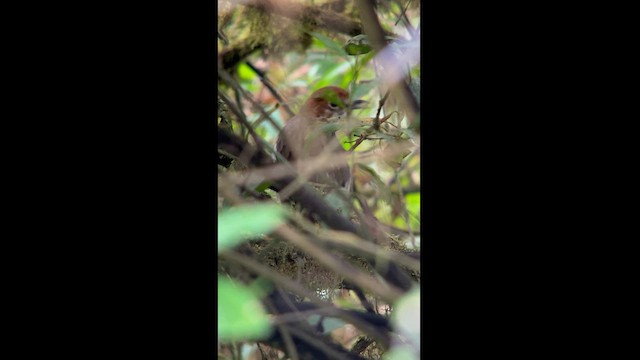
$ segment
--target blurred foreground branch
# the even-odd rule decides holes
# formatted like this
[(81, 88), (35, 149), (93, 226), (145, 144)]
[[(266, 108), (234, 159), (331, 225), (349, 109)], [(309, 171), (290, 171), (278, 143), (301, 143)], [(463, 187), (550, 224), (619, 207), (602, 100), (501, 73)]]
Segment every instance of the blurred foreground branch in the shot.
[[(350, 232), (364, 239), (378, 243), (384, 243), (385, 239), (376, 241), (375, 237), (384, 236), (381, 232), (369, 230), (365, 227), (357, 226), (339, 213), (325, 202), (314, 189), (304, 183), (292, 193), (290, 198), (310, 213), (315, 215), (331, 228), (335, 230)], [(413, 283), (410, 277), (405, 273), (393, 262), (389, 262), (381, 267), (376, 267), (376, 258), (370, 255), (369, 260), (374, 268), (392, 285), (404, 291), (408, 291)], [(245, 147), (252, 147), (227, 130), (219, 127), (218, 132), (219, 146), (223, 147), (226, 151), (236, 156), (245, 151)], [(254, 166), (273, 164), (273, 160), (261, 149), (254, 149), (246, 152), (252, 156), (247, 160)], [(281, 179), (273, 180), (271, 187), (278, 192), (282, 190), (296, 179), (292, 175)]]
[[(401, 62), (390, 52), (383, 52), (387, 46), (385, 38), (385, 33), (379, 21), (371, 0), (355, 0), (359, 10), (364, 30), (371, 44), (378, 54), (382, 62), (386, 63), (385, 70), (389, 70), (398, 69), (397, 64)], [(420, 108), (417, 101), (408, 85), (405, 81), (395, 81), (392, 83), (388, 84), (391, 88), (394, 97), (401, 107), (406, 113), (412, 128), (419, 132), (419, 118)]]

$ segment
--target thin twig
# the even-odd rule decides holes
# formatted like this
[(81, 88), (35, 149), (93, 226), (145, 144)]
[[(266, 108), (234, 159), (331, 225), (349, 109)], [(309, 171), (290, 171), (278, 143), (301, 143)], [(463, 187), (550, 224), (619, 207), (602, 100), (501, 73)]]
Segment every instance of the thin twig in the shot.
[(326, 306), (326, 302), (324, 302), (314, 293), (310, 291), (276, 271), (265, 265), (258, 263), (253, 259), (251, 258), (233, 251), (227, 251), (219, 253), (219, 256), (235, 262), (260, 275), (270, 279), (275, 283), (280, 285), (290, 291), (306, 298), (313, 303), (322, 307)]
[[(276, 284), (288, 289), (294, 293), (306, 298), (313, 304), (319, 307), (313, 311), (320, 314), (324, 313), (333, 315), (351, 323), (363, 331), (383, 341), (381, 334), (370, 324), (357, 317), (357, 313), (352, 314), (347, 310), (339, 309), (332, 305), (319, 299), (316, 294), (311, 292), (267, 266), (258, 263), (251, 258), (233, 251), (226, 251), (218, 255), (222, 257), (235, 262), (245, 267), (255, 273), (268, 278)], [(294, 305), (291, 310), (296, 314), (301, 314)], [(284, 326), (285, 322), (275, 322), (278, 324)], [(272, 313), (277, 313), (273, 310)]]
[[(223, 92), (218, 92), (221, 98), (238, 117), (239, 119), (252, 135), (258, 147), (270, 154), (274, 155), (276, 159), (283, 163), (283, 165), (288, 171), (295, 172), (286, 159), (280, 154), (269, 144), (257, 134), (242, 112), (239, 110)], [(255, 103), (249, 94), (246, 98), (256, 105), (261, 113), (266, 116), (279, 131), (281, 130), (265, 110)], [(236, 86), (242, 91), (241, 86), (231, 78), (225, 71), (223, 77), (235, 87)]]
[(255, 141), (257, 146), (262, 146), (262, 139), (255, 131), (251, 126), (244, 115), (244, 113), (239, 109), (236, 106), (227, 96), (227, 95), (220, 91), (219, 94), (220, 98), (226, 103), (229, 108), (237, 117), (246, 128)]
[(382, 109), (391, 91), (387, 90), (384, 95), (381, 99), (377, 110), (376, 115), (374, 122), (375, 129), (378, 130), (380, 125), (379, 121), (379, 117)]
[[(260, 117), (257, 120), (253, 122), (252, 126), (256, 127), (260, 125), (265, 119), (269, 119), (260, 113)], [(267, 113), (269, 116), (278, 109), (278, 104), (275, 105), (273, 109), (269, 110)]]
[[(292, 217), (296, 223), (320, 241), (329, 244), (335, 244), (373, 255), (377, 258), (381, 258), (391, 261), (395, 261), (402, 265), (420, 272), (420, 262), (403, 254), (397, 252), (380, 246), (364, 240), (350, 233), (342, 232), (326, 229), (315, 229), (308, 221), (298, 214), (294, 214)], [(382, 227), (386, 225), (381, 223)]]
[(325, 265), (361, 287), (365, 288), (372, 292), (377, 294), (387, 301), (393, 302), (401, 296), (402, 291), (384, 281), (377, 281), (351, 265), (326, 252), (322, 248), (311, 242), (305, 237), (289, 226), (285, 225), (277, 229), (276, 233), (284, 238), (304, 251), (309, 255), (312, 256)]
[(336, 141), (330, 141), (320, 153), (312, 160), (307, 158), (303, 160), (303, 163), (307, 163), (311, 165), (306, 167), (306, 169), (300, 168), (299, 167), (298, 178), (279, 193), (281, 200), (287, 199), (303, 185), (304, 185), (313, 174), (318, 172), (318, 169), (323, 167), (332, 168), (339, 164), (346, 164), (346, 158), (342, 161), (338, 161), (337, 156), (345, 154), (340, 153), (336, 153), (336, 151), (341, 145)]
[(406, 11), (412, 0), (408, 0), (404, 6), (403, 8), (402, 4), (398, 0), (397, 2), (399, 6), (400, 4), (401, 9), (401, 13), (398, 19), (395, 23), (396, 26), (400, 20), (403, 20), (403, 22), (409, 33), (411, 34), (412, 38), (415, 36), (415, 30), (411, 24), (406, 14)]
[(225, 46), (229, 44), (229, 40), (228, 39), (224, 33), (221, 29), (218, 29), (217, 35), (219, 39), (223, 41), (223, 43)]
[[(336, 230), (351, 232), (367, 239), (381, 243), (386, 242), (382, 234), (376, 234), (368, 235), (365, 225), (357, 226), (339, 214), (322, 199), (317, 192), (306, 184), (291, 195), (292, 200), (298, 203), (311, 214), (315, 214), (328, 226)], [(410, 289), (414, 283), (408, 275), (392, 262), (387, 264), (383, 269), (376, 266), (376, 260), (372, 258), (367, 259), (373, 267), (377, 268), (380, 275), (390, 283), (397, 287), (406, 291)], [(253, 147), (252, 145), (244, 143), (234, 134), (229, 133), (224, 129), (218, 128), (219, 138), (224, 140), (227, 144), (228, 148), (234, 150), (234, 153), (239, 152), (245, 147)], [(274, 180), (271, 186), (275, 191), (280, 191), (295, 179), (290, 176), (279, 180)], [(251, 160), (253, 164), (263, 165), (269, 162), (268, 157), (263, 150), (258, 150)]]
[(245, 61), (248, 66), (257, 74), (261, 81), (267, 88), (281, 105), (282, 105), (285, 110), (291, 117), (296, 116), (275, 88), (269, 78), (267, 77), (265, 72), (261, 70), (256, 67), (249, 61)]
[[(380, 54), (386, 46), (385, 34), (383, 30), (373, 7), (373, 2), (366, 0), (356, 0), (356, 5), (359, 10), (362, 23), (369, 40), (374, 49)], [(405, 81), (399, 81), (392, 84), (389, 84), (396, 100), (407, 115), (412, 128), (419, 128), (418, 117), (420, 112), (420, 108), (410, 89)], [(386, 66), (392, 66), (388, 64)]]
[[(351, 152), (355, 150), (363, 141), (367, 139), (367, 134), (368, 130), (367, 130), (356, 140), (355, 144), (350, 147), (348, 151)], [(381, 119), (378, 126), (383, 123), (387, 121), (395, 111)], [(373, 128), (375, 127), (375, 123), (372, 127)]]
[(271, 117), (261, 105), (257, 103), (251, 94), (242, 88), (237, 82), (229, 73), (222, 69), (218, 68), (220, 77), (237, 91), (241, 92), (244, 96), (251, 104), (255, 110), (262, 114), (278, 131), (281, 131), (282, 129)]
[[(248, 177), (261, 177), (270, 180), (281, 180), (301, 173), (307, 176), (311, 173), (326, 170), (335, 166), (335, 164), (346, 164), (348, 158), (354, 155), (353, 161), (358, 162), (366, 162), (381, 158), (383, 156), (392, 157), (404, 151), (402, 147), (393, 145), (383, 150), (377, 150), (365, 151), (356, 153), (344, 152), (331, 155), (331, 164), (325, 160), (326, 155), (322, 154), (315, 157), (290, 162), (274, 163), (272, 162), (261, 167), (252, 167), (244, 171), (237, 171), (228, 173), (230, 180), (237, 184), (241, 184), (245, 182)], [(259, 166), (264, 164), (255, 164)]]
[[(291, 357), (291, 360), (299, 360), (299, 356), (290, 332), (287, 327), (282, 324), (277, 323), (273, 323), (280, 332), (288, 355)], [(267, 301), (267, 305), (272, 313), (277, 313), (275, 307), (271, 306)]]
[(256, 344), (258, 348), (260, 351), (262, 358), (262, 360), (267, 360), (266, 356), (267, 356), (265, 352), (260, 345), (259, 341), (258, 343), (257, 341)]
[[(330, 347), (325, 343), (321, 341), (317, 338), (310, 335), (305, 332), (301, 331), (297, 331), (292, 333), (296, 337), (303, 340), (317, 349), (324, 352), (325, 354), (331, 356), (328, 358), (339, 360), (353, 360), (356, 355), (353, 355), (351, 358), (347, 355), (352, 355), (345, 350), (346, 354), (341, 353)], [(357, 356), (357, 359), (362, 359), (361, 357)]]

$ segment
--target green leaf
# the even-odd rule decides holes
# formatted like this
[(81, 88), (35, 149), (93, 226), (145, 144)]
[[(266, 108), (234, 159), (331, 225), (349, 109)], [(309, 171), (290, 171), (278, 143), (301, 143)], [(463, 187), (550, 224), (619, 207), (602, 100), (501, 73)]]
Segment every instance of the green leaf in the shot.
[(359, 34), (351, 38), (346, 42), (344, 46), (344, 50), (350, 55), (359, 55), (368, 53), (373, 49), (369, 43), (367, 36), (363, 34)]
[(279, 205), (270, 203), (257, 204), (238, 206), (221, 211), (218, 217), (218, 251), (232, 247), (248, 239), (270, 232), (282, 223), (285, 218), (285, 214), (283, 210)]
[[(409, 221), (412, 228), (417, 229), (420, 225), (420, 192), (413, 193), (408, 193), (405, 197), (406, 208), (408, 213), (408, 217), (407, 221)], [(407, 226), (405, 220), (400, 218), (396, 220), (395, 225), (404, 228)]]
[(320, 41), (327, 49), (332, 50), (334, 53), (345, 56), (348, 54), (346, 52), (339, 43), (319, 33), (315, 32), (307, 32), (311, 35)]
[(407, 207), (407, 210), (411, 213), (417, 216), (421, 215), (420, 214), (420, 192), (416, 192), (414, 193), (410, 193), (406, 195), (405, 199)]
[(365, 54), (371, 51), (372, 49), (371, 45), (366, 44), (362, 45), (350, 44), (346, 44), (345, 47), (346, 52), (350, 55), (358, 55)]
[(239, 77), (242, 80), (251, 80), (255, 78), (256, 74), (245, 62), (239, 64), (237, 69)]
[[(370, 52), (366, 54), (359, 58), (359, 62), (362, 67), (363, 67), (369, 63), (374, 57), (376, 53), (374, 52)], [(371, 70), (369, 71), (373, 74), (371, 75), (375, 75), (375, 71)], [(367, 70), (365, 67), (363, 70)]]
[(384, 189), (389, 189), (386, 185), (382, 180), (379, 174), (374, 169), (369, 166), (359, 163), (355, 164), (362, 170), (367, 172), (372, 175), (372, 178), (375, 183), (379, 188)]
[(349, 84), (353, 81), (355, 73), (354, 71), (347, 71), (342, 78), (342, 79), (339, 85), (343, 88), (348, 88)]
[(270, 181), (264, 181), (258, 185), (254, 190), (261, 193), (265, 192), (265, 190), (269, 188), (269, 186), (273, 183)]
[(345, 134), (338, 134), (340, 135), (339, 138), (341, 145), (344, 150), (349, 150), (353, 144), (351, 139)]
[(365, 95), (369, 94), (372, 90), (378, 86), (379, 81), (375, 80), (371, 80), (373, 81), (361, 82), (359, 83), (354, 86), (353, 94), (352, 95), (353, 99), (362, 99)]
[(267, 315), (258, 298), (253, 292), (242, 286), (240, 286), (225, 278), (218, 277), (218, 340), (223, 341), (258, 340), (263, 339), (269, 335), (271, 331), (271, 327)]
[(324, 133), (333, 133), (339, 130), (342, 126), (341, 124), (337, 123), (329, 123), (325, 125), (324, 124), (321, 128), (321, 131)]
[(351, 64), (348, 62), (336, 61), (332, 66), (327, 72), (318, 72), (323, 75), (313, 86), (316, 90), (325, 86), (333, 85), (339, 82), (345, 75), (349, 71)]

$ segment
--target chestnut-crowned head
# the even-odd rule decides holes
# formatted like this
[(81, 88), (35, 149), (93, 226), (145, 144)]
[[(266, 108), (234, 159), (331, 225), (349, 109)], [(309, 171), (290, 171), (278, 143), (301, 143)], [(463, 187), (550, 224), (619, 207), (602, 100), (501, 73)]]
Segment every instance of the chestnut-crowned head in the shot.
[(328, 86), (315, 91), (304, 104), (301, 110), (305, 115), (322, 121), (329, 121), (341, 117), (346, 113), (348, 109), (359, 109), (364, 107), (367, 102), (362, 100), (357, 100), (350, 103), (348, 91), (336, 86)]

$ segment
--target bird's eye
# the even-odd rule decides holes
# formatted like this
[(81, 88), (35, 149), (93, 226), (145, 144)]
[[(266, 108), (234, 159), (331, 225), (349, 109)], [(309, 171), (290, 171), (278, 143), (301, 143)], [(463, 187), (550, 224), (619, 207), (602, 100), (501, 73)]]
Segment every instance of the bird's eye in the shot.
[(334, 103), (329, 103), (329, 107), (333, 109), (337, 109), (339, 107), (338, 104)]

